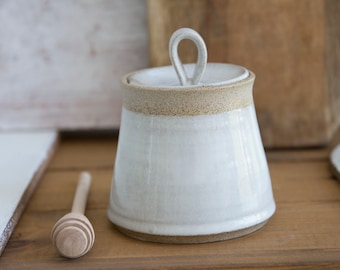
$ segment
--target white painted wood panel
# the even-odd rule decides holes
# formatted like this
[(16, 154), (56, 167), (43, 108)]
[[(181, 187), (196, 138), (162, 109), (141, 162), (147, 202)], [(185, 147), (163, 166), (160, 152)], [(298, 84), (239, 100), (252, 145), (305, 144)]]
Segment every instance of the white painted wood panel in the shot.
[(57, 132), (53, 131), (41, 131), (37, 132), (23, 132), (19, 133), (7, 132), (0, 133), (0, 256), (30, 197), (38, 183), (41, 176), (52, 154), (57, 141)]
[(147, 37), (146, 4), (144, 0), (100, 0), (96, 1), (88, 0), (60, 0), (56, 1), (50, 0), (2, 0), (0, 4), (0, 130), (52, 128), (63, 129), (105, 129), (118, 127), (120, 122), (121, 102), (119, 79), (124, 74), (147, 66)]

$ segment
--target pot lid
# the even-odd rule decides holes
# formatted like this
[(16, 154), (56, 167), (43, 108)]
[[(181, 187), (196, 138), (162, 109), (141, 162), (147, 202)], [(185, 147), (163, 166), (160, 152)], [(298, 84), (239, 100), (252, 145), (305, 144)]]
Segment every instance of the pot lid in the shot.
[[(187, 88), (200, 86), (213, 85), (223, 85), (237, 82), (247, 78), (249, 75), (249, 71), (245, 68), (238, 65), (222, 63), (207, 63), (207, 50), (203, 38), (195, 31), (189, 28), (181, 28), (174, 32), (169, 41), (169, 53), (172, 66), (167, 66), (145, 69), (131, 74), (128, 79), (130, 84), (141, 85), (152, 87), (160, 87), (164, 88), (171, 87), (183, 87)], [(193, 41), (197, 48), (198, 55), (196, 64), (187, 64), (183, 65), (178, 55), (178, 44), (184, 39), (189, 39)], [(188, 74), (192, 74), (192, 77), (188, 77)]]
[[(128, 80), (130, 84), (164, 88), (171, 87), (175, 87), (184, 88), (202, 86), (223, 85), (237, 82), (241, 80), (246, 79), (249, 75), (249, 71), (244, 67), (232, 64), (218, 63), (207, 63), (205, 71), (200, 80), (197, 84), (185, 85), (181, 85), (176, 72), (173, 66), (166, 66), (146, 69), (135, 72), (129, 76)], [(185, 64), (184, 68), (188, 74), (192, 74), (194, 72), (195, 64)]]

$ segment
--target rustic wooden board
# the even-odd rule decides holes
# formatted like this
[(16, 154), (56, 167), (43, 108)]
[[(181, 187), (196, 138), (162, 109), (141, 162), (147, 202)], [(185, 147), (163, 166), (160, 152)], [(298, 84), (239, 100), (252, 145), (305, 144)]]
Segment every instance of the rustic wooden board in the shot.
[[(149, 17), (150, 57), (151, 66), (170, 65), (168, 53), (168, 41), (173, 31), (181, 27), (190, 27), (200, 32), (207, 44), (209, 62), (223, 62), (239, 64), (255, 72), (257, 76), (254, 88), (254, 96), (257, 114), (265, 146), (272, 147), (311, 146), (327, 144), (339, 125), (340, 119), (340, 2), (336, 0), (297, 1), (293, 0), (281, 1), (269, 0), (213, 0), (209, 1), (181, 0), (148, 0)], [(196, 58), (196, 48), (188, 41), (181, 44), (179, 53), (184, 62), (194, 62)]]
[(120, 122), (121, 102), (119, 80), (125, 73), (148, 66), (147, 48), (146, 1), (134, 0), (109, 0), (93, 1), (89, 0), (77, 1), (62, 0), (58, 1), (48, 0), (16, 1), (3, 0), (0, 5), (0, 130), (52, 128), (57, 129), (99, 129), (118, 128)]
[[(176, 245), (149, 243), (129, 238), (116, 231), (107, 217), (107, 211), (115, 154), (117, 150), (117, 138), (63, 138), (58, 149), (12, 236), (0, 260), (0, 268), (7, 269), (120, 269), (274, 269), (282, 270), (297, 269), (340, 269), (340, 199), (340, 184), (332, 178), (329, 168), (328, 157), (323, 154), (331, 149), (295, 150), (284, 154), (290, 160), (269, 160), (269, 165), (277, 208), (276, 213), (260, 231), (234, 240), (195, 245)], [(70, 260), (60, 257), (50, 241), (49, 236), (54, 223), (70, 209), (78, 176), (81, 170), (89, 170), (93, 179), (86, 211), (87, 216), (93, 225), (96, 233), (96, 240), (92, 249), (87, 255), (76, 260)], [(272, 156), (279, 156), (282, 151), (269, 151)], [(339, 136), (335, 144), (340, 140)]]
[(2, 253), (8, 240), (39, 181), (54, 151), (58, 137), (56, 131), (42, 131), (38, 132), (27, 132), (17, 133), (9, 132), (0, 134), (0, 207), (0, 256)]

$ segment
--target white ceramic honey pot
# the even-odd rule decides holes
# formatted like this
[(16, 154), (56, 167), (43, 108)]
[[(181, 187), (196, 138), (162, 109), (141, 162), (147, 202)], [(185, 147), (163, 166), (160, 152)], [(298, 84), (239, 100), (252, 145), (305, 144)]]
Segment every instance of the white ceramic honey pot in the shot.
[[(123, 90), (123, 105), (121, 126), (108, 212), (109, 219), (124, 233), (143, 240), (176, 243), (201, 243), (228, 239), (245, 235), (261, 228), (273, 214), (275, 209), (270, 177), (255, 112), (252, 91), (255, 75), (243, 67), (231, 64), (207, 63), (207, 54), (204, 42), (197, 32), (187, 28), (183, 28), (176, 31), (170, 39), (170, 56), (173, 66), (169, 66), (147, 69), (128, 74), (122, 78), (121, 83)], [(177, 46), (182, 39), (192, 39), (198, 48), (198, 59), (196, 64), (182, 65), (177, 53)], [(187, 77), (191, 72), (192, 78)]]

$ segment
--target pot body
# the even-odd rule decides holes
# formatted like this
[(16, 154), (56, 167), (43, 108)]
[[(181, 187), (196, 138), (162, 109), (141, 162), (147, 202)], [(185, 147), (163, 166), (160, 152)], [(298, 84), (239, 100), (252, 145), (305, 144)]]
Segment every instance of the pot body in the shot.
[[(129, 101), (126, 102), (122, 112), (122, 119), (108, 214), (110, 220), (121, 229), (134, 237), (164, 242), (206, 242), (231, 238), (245, 234), (257, 229), (259, 224), (264, 224), (275, 211), (275, 207), (268, 168), (258, 126), (252, 97), (248, 104), (211, 113), (181, 114), (168, 113), (156, 114), (129, 108)], [(248, 87), (252, 88), (252, 82)]]

